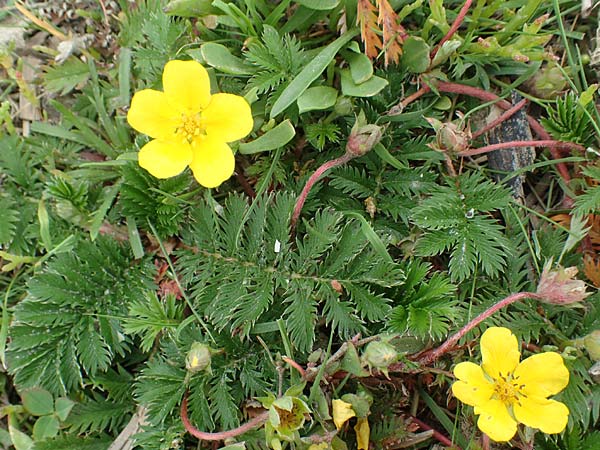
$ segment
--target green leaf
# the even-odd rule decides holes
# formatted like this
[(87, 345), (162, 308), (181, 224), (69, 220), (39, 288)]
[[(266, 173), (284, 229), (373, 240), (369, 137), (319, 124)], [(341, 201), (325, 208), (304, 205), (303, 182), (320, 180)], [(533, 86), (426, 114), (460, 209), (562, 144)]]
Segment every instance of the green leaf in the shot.
[(365, 82), (373, 76), (373, 67), (372, 63), (368, 57), (364, 53), (346, 52), (344, 56), (349, 65), (350, 70), (354, 83), (359, 84)]
[(55, 402), (55, 412), (58, 417), (61, 421), (65, 421), (69, 414), (75, 403), (70, 399), (66, 397), (58, 397)]
[(341, 88), (344, 95), (356, 97), (371, 97), (377, 94), (389, 84), (387, 80), (377, 76), (373, 76), (366, 81), (360, 84), (356, 84), (353, 80), (349, 69), (343, 69), (341, 72)]
[(220, 11), (212, 6), (212, 0), (170, 0), (163, 9), (165, 14), (183, 17), (201, 17), (212, 14), (216, 14)]
[(32, 388), (25, 391), (21, 394), (23, 405), (28, 412), (33, 415), (39, 416), (51, 414), (53, 411), (54, 401), (51, 393), (44, 389), (40, 388)]
[(594, 100), (593, 99), (594, 95), (598, 88), (598, 83), (590, 85), (584, 92), (582, 92), (579, 98), (579, 104), (584, 107)]
[(235, 75), (250, 75), (254, 74), (256, 70), (251, 66), (247, 64), (240, 58), (233, 55), (226, 46), (213, 42), (209, 42), (202, 45), (201, 50), (201, 54), (205, 62), (212, 67), (224, 73)]
[(288, 85), (277, 99), (272, 108), (270, 114), (270, 118), (274, 118), (290, 106), (309, 87), (312, 82), (318, 78), (331, 62), (340, 49), (344, 47), (351, 39), (358, 34), (358, 30), (354, 29), (348, 31), (320, 51)]
[(12, 443), (16, 450), (31, 450), (34, 444), (33, 440), (27, 435), (9, 424), (9, 433), (11, 437)]
[(407, 38), (403, 45), (402, 65), (408, 69), (411, 73), (422, 73), (426, 71), (430, 64), (430, 60), (429, 56), (430, 52), (430, 47), (424, 40), (418, 37), (412, 36)]
[(287, 119), (281, 123), (253, 141), (246, 143), (239, 144), (239, 152), (242, 154), (252, 154), (261, 152), (274, 150), (283, 146), (289, 142), (295, 135), (295, 130), (289, 119)]
[(300, 114), (314, 110), (322, 110), (334, 106), (337, 99), (338, 93), (337, 89), (326, 86), (318, 86), (316, 87), (312, 87), (308, 89), (298, 98), (297, 102)]
[(328, 10), (332, 9), (338, 5), (340, 0), (296, 0), (296, 4), (297, 3), (310, 9), (315, 10)]
[(58, 434), (59, 426), (59, 421), (55, 416), (51, 415), (47, 415), (39, 418), (34, 425), (33, 430), (33, 436), (36, 441), (40, 441), (46, 439), (54, 437)]
[(60, 95), (64, 95), (70, 92), (77, 87), (81, 86), (89, 79), (90, 75), (88, 64), (77, 58), (68, 58), (63, 65), (57, 65), (47, 68), (44, 77), (46, 89), (51, 92), (56, 93)]

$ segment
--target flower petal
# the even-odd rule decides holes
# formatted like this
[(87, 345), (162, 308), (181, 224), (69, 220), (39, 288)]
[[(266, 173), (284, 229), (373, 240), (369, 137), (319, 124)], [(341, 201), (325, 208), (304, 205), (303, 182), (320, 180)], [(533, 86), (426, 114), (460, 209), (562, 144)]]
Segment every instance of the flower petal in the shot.
[(211, 98), (210, 91), (210, 81), (208, 73), (204, 67), (199, 63), (195, 61), (170, 60), (165, 66), (163, 72), (163, 89), (170, 102), (176, 107), (181, 109), (188, 113), (198, 113), (209, 104)]
[(505, 404), (501, 400), (493, 399), (480, 406), (475, 407), (474, 414), (480, 414), (477, 424), (480, 430), (490, 437), (493, 441), (502, 442), (509, 441), (515, 434), (517, 430), (517, 422), (511, 416)]
[(337, 429), (340, 430), (345, 422), (351, 418), (356, 416), (356, 414), (352, 407), (352, 405), (340, 399), (333, 399), (332, 402), (332, 408), (333, 420), (335, 424)]
[(192, 151), (190, 145), (185, 142), (158, 140), (158, 139), (150, 142), (141, 149), (138, 156), (139, 165), (157, 178), (167, 178), (177, 175), (183, 171), (192, 160)]
[(135, 93), (132, 99), (130, 108), (127, 115), (127, 121), (134, 129), (153, 138), (160, 139), (168, 138), (173, 136), (180, 121), (180, 113), (171, 104), (163, 92), (150, 89), (145, 89)]
[(243, 97), (237, 95), (224, 93), (219, 93), (212, 96), (210, 103), (202, 113), (202, 120), (207, 134), (214, 136), (225, 142), (231, 142), (242, 138), (246, 136), (252, 131), (253, 121), (250, 105)]
[(549, 434), (560, 433), (565, 429), (568, 421), (569, 410), (566, 405), (558, 401), (541, 398), (531, 397), (521, 399), (520, 403), (514, 403), (513, 408), (514, 414), (518, 421), (530, 427), (538, 429), (545, 433)]
[(543, 398), (556, 394), (564, 389), (567, 385), (569, 381), (569, 371), (565, 366), (561, 355), (555, 352), (546, 352), (531, 356), (522, 361), (515, 370), (513, 376), (515, 384), (522, 385), (521, 392), (529, 396), (533, 396)]
[(490, 399), (494, 391), (493, 384), (487, 380), (483, 371), (480, 366), (470, 362), (461, 362), (454, 369), (454, 374), (459, 380), (452, 385), (452, 391), (455, 397), (464, 403), (473, 406), (485, 403)]
[(359, 418), (354, 428), (356, 434), (357, 444), (357, 450), (369, 450), (370, 432), (370, 427), (367, 418)]
[(228, 145), (221, 140), (208, 136), (203, 136), (198, 138), (192, 143), (193, 153), (193, 159), (190, 166), (197, 181), (203, 186), (210, 188), (216, 187), (229, 178), (234, 173), (235, 161), (233, 153)]
[(520, 353), (517, 339), (509, 329), (501, 327), (491, 327), (486, 330), (482, 336), (480, 342), (482, 357), (482, 367), (485, 372), (494, 379), (498, 379), (502, 376), (506, 377), (513, 372), (519, 363)]

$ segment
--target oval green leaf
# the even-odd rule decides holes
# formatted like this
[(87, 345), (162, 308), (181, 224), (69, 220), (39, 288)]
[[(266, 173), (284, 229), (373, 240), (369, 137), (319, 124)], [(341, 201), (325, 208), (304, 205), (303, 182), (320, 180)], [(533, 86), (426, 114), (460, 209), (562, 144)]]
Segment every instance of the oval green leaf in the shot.
[(231, 54), (228, 48), (223, 45), (212, 42), (202, 44), (201, 50), (201, 54), (204, 60), (207, 64), (221, 72), (233, 75), (252, 75), (255, 71), (253, 67), (247, 64), (241, 59)]
[(403, 46), (403, 55), (401, 61), (402, 65), (408, 69), (411, 73), (422, 73), (426, 71), (430, 64), (430, 47), (423, 39), (419, 37), (412, 36), (407, 38)]
[(354, 83), (359, 84), (365, 82), (373, 76), (373, 66), (369, 58), (365, 54), (361, 53), (347, 52), (344, 56), (346, 60), (349, 64), (350, 72)]
[(252, 154), (261, 152), (274, 150), (281, 147), (289, 142), (295, 135), (295, 130), (289, 119), (281, 123), (253, 141), (246, 143), (239, 144), (239, 152), (242, 154)]
[(312, 10), (329, 10), (335, 8), (339, 4), (339, 0), (298, 0), (295, 2)]
[(357, 84), (353, 80), (349, 69), (345, 69), (341, 71), (341, 82), (342, 92), (344, 95), (356, 97), (370, 97), (375, 95), (378, 93), (388, 85), (388, 81), (383, 78), (377, 76), (373, 76), (363, 83)]
[(54, 437), (58, 434), (59, 426), (59, 421), (55, 416), (51, 415), (47, 415), (39, 418), (34, 425), (33, 430), (33, 437), (35, 441), (39, 441), (50, 438)]
[(354, 29), (348, 31), (333, 42), (322, 49), (288, 85), (277, 99), (272, 108), (270, 114), (270, 118), (274, 118), (290, 106), (307, 89), (314, 80), (318, 78), (327, 67), (341, 48), (343, 48), (352, 38), (358, 34), (358, 30)]
[(44, 389), (40, 388), (32, 388), (22, 392), (21, 396), (24, 408), (31, 414), (38, 416), (51, 414), (54, 409), (54, 403), (52, 395)]
[(75, 403), (70, 399), (66, 397), (58, 397), (55, 402), (55, 412), (58, 417), (61, 421), (65, 421), (69, 414)]
[(300, 114), (314, 110), (322, 110), (334, 106), (337, 99), (338, 93), (337, 89), (326, 86), (319, 86), (315, 87), (308, 88), (298, 99), (297, 102)]

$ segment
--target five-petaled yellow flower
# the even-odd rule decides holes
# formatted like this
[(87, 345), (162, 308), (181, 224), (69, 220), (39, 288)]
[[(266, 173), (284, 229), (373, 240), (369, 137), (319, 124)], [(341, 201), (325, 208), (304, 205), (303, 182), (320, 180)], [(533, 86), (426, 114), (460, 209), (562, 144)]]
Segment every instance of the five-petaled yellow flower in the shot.
[(227, 144), (247, 136), (252, 131), (253, 121), (250, 106), (242, 96), (225, 93), (218, 93), (211, 96), (209, 75), (204, 67), (196, 61), (171, 60), (165, 65), (163, 73), (163, 92), (150, 89), (141, 90), (134, 95), (127, 116), (128, 123), (138, 131), (154, 138), (139, 151), (139, 165), (158, 178), (167, 178), (180, 174), (189, 164), (194, 176), (201, 185), (211, 188), (219, 185), (233, 174), (235, 162), (233, 152)]
[(510, 440), (517, 432), (517, 422), (549, 434), (560, 433), (566, 427), (569, 413), (567, 406), (560, 402), (547, 398), (552, 395), (557, 394), (567, 386), (569, 379), (569, 373), (560, 354), (553, 352), (540, 353), (529, 357), (519, 363), (520, 355), (518, 341), (509, 329), (500, 327), (491, 327), (481, 336), (482, 366), (467, 362), (458, 363), (453, 372), (458, 379), (452, 386), (453, 393), (459, 400), (474, 407), (474, 413), (480, 415), (477, 426), (493, 440), (501, 442)]

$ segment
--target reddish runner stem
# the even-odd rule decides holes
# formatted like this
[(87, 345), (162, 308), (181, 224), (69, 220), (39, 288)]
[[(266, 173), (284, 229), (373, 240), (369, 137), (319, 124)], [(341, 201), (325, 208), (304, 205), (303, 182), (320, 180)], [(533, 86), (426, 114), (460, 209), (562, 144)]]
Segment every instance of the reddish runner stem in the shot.
[(466, 150), (456, 154), (461, 157), (473, 156), (497, 150), (516, 147), (536, 147), (559, 148), (565, 148), (585, 151), (584, 147), (578, 144), (567, 142), (551, 140), (533, 140), (529, 141), (516, 141), (493, 144), (478, 148)]
[(527, 104), (527, 99), (522, 99), (522, 100), (502, 114), (483, 128), (477, 131), (472, 135), (472, 139), (475, 139), (490, 130), (494, 128), (498, 125), (511, 117)]
[(422, 429), (426, 431), (431, 430), (433, 431), (433, 437), (437, 440), (442, 444), (447, 447), (460, 450), (457, 446), (453, 444), (451, 440), (441, 433), (433, 428), (414, 416), (410, 416), (411, 420), (415, 423)]
[(437, 348), (423, 354), (416, 360), (422, 365), (429, 365), (455, 346), (462, 337), (485, 320), (498, 311), (518, 301), (528, 298), (538, 299), (542, 297), (539, 294), (531, 292), (521, 292), (512, 294), (498, 302), (474, 318)]
[(453, 23), (447, 33), (431, 52), (430, 56), (431, 60), (432, 60), (444, 43), (450, 39), (458, 29), (461, 25), (465, 18), (472, 3), (472, 0), (466, 0)]
[(265, 411), (247, 422), (234, 429), (221, 432), (207, 432), (201, 431), (194, 427), (189, 420), (187, 412), (187, 392), (182, 400), (180, 413), (183, 425), (188, 432), (200, 440), (213, 441), (219, 441), (238, 436), (251, 430), (265, 423), (268, 418), (268, 411)]
[(291, 366), (299, 372), (303, 379), (305, 378), (306, 374), (306, 372), (302, 366), (295, 361), (290, 358), (286, 356), (285, 356), (281, 358), (283, 359), (282, 360)]
[[(462, 94), (471, 96), (487, 102), (494, 102), (499, 107), (505, 110), (510, 109), (513, 105), (507, 101), (502, 99), (496, 95), (479, 88), (473, 87), (451, 82), (440, 81), (436, 83), (436, 88), (442, 92)], [(531, 129), (542, 139), (547, 140), (551, 140), (551, 136), (536, 119), (528, 115), (527, 118)], [(571, 178), (565, 163), (557, 163), (557, 169), (564, 181), (568, 183)], [(560, 159), (560, 154), (556, 148), (549, 148), (550, 152), (553, 159)]]
[(345, 154), (335, 159), (328, 161), (320, 166), (309, 178), (296, 202), (291, 219), (291, 227), (294, 228), (300, 215), (302, 209), (308, 195), (313, 186), (321, 177), (326, 172), (331, 169), (345, 164), (357, 156), (345, 152)]

